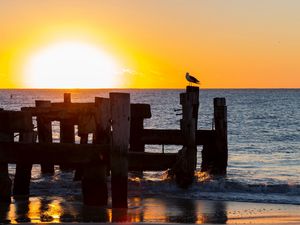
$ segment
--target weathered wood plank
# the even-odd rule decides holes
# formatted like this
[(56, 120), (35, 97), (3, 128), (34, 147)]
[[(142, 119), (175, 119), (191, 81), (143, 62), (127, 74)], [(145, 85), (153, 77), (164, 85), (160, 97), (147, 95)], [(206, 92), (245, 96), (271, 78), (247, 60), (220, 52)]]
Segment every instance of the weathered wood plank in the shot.
[[(0, 203), (7, 203), (11, 202), (11, 190), (12, 182), (8, 174), (8, 166), (7, 162), (0, 161)], [(4, 133), (0, 132), (0, 141), (8, 143), (12, 143), (14, 139), (14, 137), (13, 133)], [(5, 157), (5, 155), (0, 152), (0, 160), (4, 159)], [(8, 148), (7, 148), (3, 150), (7, 151), (6, 152), (11, 150)]]
[[(75, 141), (75, 128), (74, 126), (76, 122), (73, 118), (68, 118), (60, 120), (60, 143), (74, 143)], [(67, 110), (71, 104), (71, 94), (69, 93), (64, 93), (64, 106)], [(67, 171), (65, 170), (70, 170), (74, 169), (70, 166), (72, 165), (64, 164), (60, 164), (60, 170)]]
[(132, 118), (131, 116), (130, 131), (130, 151), (139, 152), (144, 152), (145, 150), (145, 143), (143, 143), (142, 138), (143, 126), (144, 128), (143, 118)]
[(13, 111), (0, 111), (0, 132), (27, 132), (33, 130), (32, 119), (29, 112)]
[(74, 164), (90, 163), (91, 159), (108, 160), (108, 153), (111, 145), (72, 144), (52, 143), (20, 143), (0, 142), (0, 163), (18, 163), (23, 162), (36, 164), (37, 163), (45, 163), (45, 162), (53, 164), (67, 163)]
[[(0, 159), (0, 163), (17, 163), (21, 162), (26, 163), (41, 163), (46, 160), (52, 163), (57, 163), (66, 162), (74, 164), (81, 164), (83, 165), (90, 162), (93, 157), (99, 158), (103, 161), (109, 161), (109, 151), (110, 145), (82, 144), (66, 144), (54, 143), (50, 144), (44, 143), (18, 143), (0, 142), (0, 155), (2, 156)], [(176, 161), (177, 153), (151, 153), (147, 152), (143, 153), (132, 152), (128, 152), (128, 156), (129, 170), (136, 171), (159, 171), (171, 168), (175, 161)], [(47, 154), (47, 159), (43, 156)], [(71, 157), (65, 157), (69, 155)]]
[[(95, 164), (88, 164), (84, 166), (83, 172), (83, 176), (81, 185), (82, 189), (83, 199), (84, 204), (87, 205), (106, 206), (108, 200), (107, 177), (107, 167), (108, 161), (104, 161), (106, 162)], [(94, 116), (96, 126), (94, 134), (94, 138), (93, 142), (97, 144), (109, 144), (110, 142), (109, 136), (110, 132), (110, 110), (109, 99), (103, 98), (95, 98), (95, 103), (97, 111), (95, 117)]]
[(151, 118), (151, 114), (150, 105), (148, 104), (131, 104), (131, 111), (130, 132), (130, 151), (139, 152), (144, 152), (145, 150), (145, 145), (142, 141), (141, 139), (142, 135), (142, 132), (144, 128), (144, 119), (147, 118)]
[(144, 119), (147, 118), (151, 118), (151, 112), (150, 105), (148, 104), (142, 104), (132, 103), (131, 105), (130, 103), (131, 118), (140, 118)]
[(169, 169), (173, 167), (176, 162), (177, 157), (177, 153), (150, 153), (128, 152), (128, 163), (129, 171), (161, 171)]
[[(145, 129), (142, 131), (142, 135), (141, 139), (144, 144), (156, 144), (175, 145), (183, 145), (184, 143), (183, 135), (181, 130), (169, 129)], [(216, 133), (215, 130), (197, 130), (196, 133), (196, 144), (199, 145), (203, 145), (209, 143), (213, 141)]]
[(187, 86), (187, 88), (184, 101), (182, 105), (183, 109), (183, 116), (181, 122), (181, 128), (183, 132), (184, 140), (185, 144), (184, 144), (187, 148), (187, 159), (189, 163), (188, 163), (190, 167), (189, 169), (194, 171), (196, 169), (197, 157), (196, 141), (197, 121), (198, 116), (199, 94), (199, 89), (200, 88), (196, 87)]
[[(60, 142), (63, 143), (73, 143), (75, 142), (75, 138), (74, 129), (75, 121), (72, 120), (72, 118), (68, 118), (60, 121)], [(69, 93), (64, 93), (64, 106), (67, 110), (71, 104), (71, 94)]]
[(128, 165), (127, 154), (129, 146), (130, 124), (130, 95), (125, 93), (110, 93), (110, 104), (112, 124), (112, 137), (111, 160), (111, 179), (112, 201), (112, 208), (128, 208), (127, 198)]
[[(13, 195), (16, 196), (29, 196), (30, 192), (30, 185), (31, 175), (32, 165), (31, 163), (21, 162), (23, 163), (18, 163), (16, 166), (16, 170), (13, 188)], [(33, 131), (29, 132), (20, 133), (20, 140), (18, 140), (22, 143), (34, 143), (35, 141), (35, 136)]]
[(71, 93), (64, 93), (64, 103), (71, 103)]
[(65, 104), (66, 103), (50, 103), (52, 104), (48, 107), (43, 108), (29, 107), (24, 107), (20, 108), (24, 111), (28, 111), (31, 112), (33, 116), (42, 116), (47, 119), (51, 121), (55, 121), (53, 120), (59, 121), (67, 119), (71, 119), (77, 122), (79, 117), (82, 113), (87, 113), (87, 112), (92, 115), (96, 114), (95, 113), (95, 107), (94, 103), (69, 103), (67, 108)]
[[(41, 115), (48, 119), (52, 121), (56, 120), (59, 121), (65, 119), (71, 118), (74, 120), (78, 119), (78, 117), (80, 114), (88, 112), (89, 114), (94, 115), (96, 112), (96, 107), (95, 103), (91, 102), (92, 103), (69, 103), (67, 108), (64, 102), (54, 102), (48, 107), (43, 108), (29, 107), (21, 107), (22, 111), (29, 111), (34, 116), (41, 116)], [(133, 110), (131, 113), (131, 117), (139, 118), (151, 118), (151, 114), (150, 105), (146, 104), (131, 104), (131, 109)]]
[(216, 156), (216, 169), (215, 173), (223, 175), (226, 174), (228, 158), (228, 150), (227, 129), (227, 112), (226, 99), (224, 98), (214, 98), (214, 118), (216, 134), (216, 152), (218, 156), (217, 158)]
[[(52, 126), (51, 121), (47, 119), (44, 115), (41, 115), (37, 116), (37, 123), (38, 137), (39, 143), (52, 143)], [(54, 165), (47, 162), (46, 162), (41, 165), (41, 169), (42, 173), (47, 174), (53, 174), (54, 172)], [(39, 108), (46, 108), (51, 106), (51, 101), (36, 100), (35, 103), (36, 107)]]
[(97, 112), (95, 116), (96, 120), (96, 131), (94, 135), (94, 143), (99, 144), (106, 144), (110, 142), (110, 128), (111, 124), (110, 121), (111, 117), (110, 110), (110, 100), (107, 98), (96, 97), (95, 100), (95, 104)]
[[(69, 108), (71, 108), (73, 110), (79, 110), (87, 108), (93, 108), (95, 107), (95, 103), (93, 102), (69, 102)], [(61, 109), (64, 108), (65, 104), (65, 102), (52, 102), (52, 106), (50, 106), (57, 109)]]
[(228, 155), (227, 131), (227, 111), (226, 102), (225, 98), (214, 98), (214, 114), (215, 134), (215, 138), (214, 142), (208, 144), (203, 147), (202, 154), (202, 158), (201, 171), (209, 173), (215, 175), (222, 175), (226, 174)]
[(197, 158), (197, 144), (196, 140), (197, 124), (198, 113), (199, 99), (199, 87), (194, 87), (188, 86), (185, 93), (180, 93), (180, 102), (182, 106), (182, 118), (180, 121), (180, 126), (182, 133), (184, 143), (180, 155), (177, 165), (174, 169), (174, 172), (178, 186), (185, 188), (192, 184), (194, 177), (194, 171), (196, 170)]

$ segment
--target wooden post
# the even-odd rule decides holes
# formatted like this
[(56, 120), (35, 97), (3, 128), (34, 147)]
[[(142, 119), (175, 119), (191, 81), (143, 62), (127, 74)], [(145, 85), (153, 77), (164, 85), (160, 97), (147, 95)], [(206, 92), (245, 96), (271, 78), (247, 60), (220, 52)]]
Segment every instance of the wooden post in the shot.
[[(92, 133), (94, 134), (96, 131), (96, 125), (95, 112), (91, 112), (88, 108), (83, 108), (79, 115), (78, 116), (78, 135), (80, 138), (80, 144), (88, 144), (88, 136), (91, 132)], [(82, 166), (81, 168), (76, 168), (74, 179), (74, 181), (82, 180), (83, 172)]]
[[(81, 168), (76, 168), (75, 173), (73, 180), (74, 181), (78, 181), (82, 180), (83, 172), (82, 168), (80, 167)], [(78, 134), (78, 135), (80, 138), (80, 144), (87, 144), (88, 142), (88, 134), (80, 133), (82, 134)]]
[[(7, 162), (3, 163), (0, 163), (0, 203), (10, 203), (11, 201), (11, 190), (12, 182), (9, 176), (8, 170), (8, 166)], [(10, 112), (8, 111), (1, 110), (0, 117), (0, 142), (14, 142), (14, 132), (12, 128), (11, 130), (11, 123), (12, 121)], [(0, 158), (3, 158), (3, 155), (0, 155)]]
[[(142, 140), (142, 136), (144, 128), (144, 119), (147, 118), (151, 118), (151, 112), (150, 105), (148, 104), (131, 104), (130, 111), (131, 111), (130, 130), (130, 152), (135, 152), (144, 153), (145, 151), (145, 145), (143, 141)], [(137, 171), (133, 174), (137, 177), (142, 178), (143, 176), (143, 171)]]
[[(93, 142), (96, 144), (110, 144), (111, 140), (111, 134), (110, 136), (111, 128), (111, 124), (110, 119), (111, 121), (110, 104), (110, 99), (108, 98), (95, 97), (96, 113), (96, 131), (93, 138), (94, 138)], [(110, 161), (108, 161), (106, 165), (105, 164), (107, 176), (110, 176)]]
[(216, 142), (216, 138), (215, 138), (210, 142), (212, 143), (207, 143), (203, 145), (203, 148), (201, 153), (202, 155), (201, 172), (208, 172), (209, 174), (213, 174), (213, 171), (215, 167), (215, 163), (214, 161), (216, 157), (216, 153), (215, 151), (216, 147), (215, 147), (216, 145), (215, 140)]
[(94, 138), (94, 143), (97, 144), (106, 144), (110, 142), (110, 125), (111, 125), (109, 120), (111, 119), (110, 112), (110, 100), (107, 98), (96, 97), (95, 100), (96, 110), (96, 132)]
[[(10, 178), (9, 179), (8, 168), (8, 164), (6, 163), (0, 163), (0, 203), (2, 202), (7, 203), (11, 202), (11, 190), (12, 182)], [(13, 142), (14, 138), (14, 137), (13, 133), (12, 133), (1, 131), (0, 134), (0, 141), (3, 142)], [(0, 126), (2, 125), (1, 123)]]
[[(41, 116), (38, 116), (37, 119), (38, 139), (40, 143), (52, 143), (52, 126), (51, 121), (50, 121), (46, 119)], [(48, 164), (41, 164), (41, 170), (43, 174), (53, 174), (54, 172), (54, 165), (52, 164), (46, 163)], [(37, 108), (38, 107), (51, 107), (51, 101), (36, 100), (35, 103)]]
[[(74, 122), (71, 120), (65, 119), (67, 120), (62, 120), (60, 124), (60, 132), (61, 143), (73, 143), (75, 142), (74, 127)], [(69, 93), (64, 93), (64, 99), (65, 107), (67, 108), (71, 102), (71, 94)]]
[(213, 140), (209, 143), (203, 146), (202, 155), (202, 159), (201, 172), (207, 172), (213, 175), (225, 175), (226, 173), (228, 157), (227, 129), (227, 115), (226, 98), (214, 98), (214, 116), (215, 132), (215, 136)]
[(185, 105), (184, 103), (183, 106), (183, 121), (182, 119), (183, 130), (187, 148), (187, 152), (188, 156), (187, 157), (190, 165), (190, 169), (194, 176), (194, 171), (196, 170), (197, 160), (197, 154), (196, 135), (198, 118), (199, 96), (199, 87), (187, 86), (186, 93)]
[(177, 184), (181, 187), (185, 188), (192, 184), (194, 177), (194, 171), (196, 170), (197, 160), (197, 148), (196, 141), (197, 121), (198, 117), (199, 97), (199, 88), (197, 87), (187, 86), (186, 93), (180, 93), (180, 103), (182, 106), (182, 118), (180, 122), (181, 130), (183, 135), (184, 141), (184, 145), (179, 155), (179, 163), (177, 163), (177, 167), (175, 170)]
[[(60, 121), (60, 143), (73, 143), (75, 142), (74, 125), (74, 121), (71, 119), (65, 119)], [(71, 94), (69, 93), (64, 93), (64, 105), (67, 109), (71, 103)], [(60, 165), (60, 169), (63, 170), (69, 170), (72, 168), (68, 165)]]
[[(86, 165), (84, 169), (82, 182), (82, 186), (83, 200), (85, 205), (91, 205), (106, 206), (108, 197), (107, 180), (107, 166), (103, 159), (97, 163), (91, 164)], [(110, 114), (109, 99), (101, 98), (95, 98), (96, 114), (96, 131), (94, 139), (94, 143), (99, 144), (108, 144), (109, 142)]]
[[(16, 170), (13, 189), (13, 195), (16, 196), (29, 196), (30, 192), (30, 184), (31, 176), (32, 164), (24, 163), (18, 163), (16, 166)], [(19, 133), (21, 134), (20, 135), (19, 142), (26, 143), (31, 143), (35, 142), (34, 134), (33, 129), (32, 118), (31, 113), (26, 112), (22, 112), (23, 116), (24, 116), (24, 120), (28, 120), (28, 127), (23, 127), (24, 131)]]
[(216, 170), (216, 174), (224, 175), (226, 173), (228, 158), (228, 151), (227, 130), (227, 112), (226, 99), (224, 98), (214, 98), (214, 119), (216, 134), (216, 161), (215, 159), (216, 165), (215, 164)]
[(111, 181), (112, 203), (112, 208), (127, 208), (128, 206), (127, 200), (128, 178), (128, 158), (127, 156), (129, 144), (130, 126), (130, 95), (125, 93), (110, 93), (110, 104), (112, 124), (112, 137), (111, 160)]
[(71, 103), (71, 93), (64, 93), (64, 103)]
[(150, 105), (146, 104), (131, 104), (131, 111), (130, 132), (130, 151), (135, 152), (145, 152), (145, 144), (141, 141), (142, 134), (144, 127), (144, 119), (147, 118), (151, 118), (151, 114)]

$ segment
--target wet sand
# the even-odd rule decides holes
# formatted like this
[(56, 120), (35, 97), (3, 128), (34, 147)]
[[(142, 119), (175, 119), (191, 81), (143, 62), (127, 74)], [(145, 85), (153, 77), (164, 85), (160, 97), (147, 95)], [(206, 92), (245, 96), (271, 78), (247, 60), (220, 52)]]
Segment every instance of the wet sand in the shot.
[(116, 209), (97, 207), (91, 207), (83, 206), (79, 199), (54, 197), (32, 197), (28, 200), (24, 199), (14, 200), (12, 204), (0, 206), (0, 218), (2, 223), (60, 223), (79, 222), (100, 223), (111, 222), (150, 223), (186, 223), (209, 224), (279, 224), (287, 223), (292, 224), (300, 224), (300, 205), (271, 204), (239, 202), (192, 200), (170, 198), (129, 198), (129, 209)]

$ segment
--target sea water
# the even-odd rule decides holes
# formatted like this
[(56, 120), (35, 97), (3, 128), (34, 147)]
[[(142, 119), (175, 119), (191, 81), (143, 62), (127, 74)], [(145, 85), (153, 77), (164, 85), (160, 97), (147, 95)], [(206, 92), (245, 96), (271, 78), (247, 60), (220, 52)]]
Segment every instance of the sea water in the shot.
[[(240, 201), (270, 203), (291, 204), (300, 205), (300, 89), (210, 89), (200, 90), (200, 103), (198, 129), (212, 129), (213, 109), (213, 97), (226, 97), (228, 116), (228, 139), (229, 155), (227, 177), (208, 179), (199, 172), (195, 183), (188, 190), (179, 189), (172, 180), (166, 179), (165, 172), (144, 172), (143, 179), (136, 179), (132, 174), (129, 186), (129, 197), (139, 196), (159, 198), (164, 197), (178, 199)], [(63, 92), (72, 92), (72, 102), (93, 102), (95, 96), (108, 97), (108, 92), (123, 92), (130, 93), (131, 103), (146, 103), (151, 105), (152, 118), (145, 120), (145, 128), (179, 129), (180, 115), (176, 115), (181, 107), (179, 103), (179, 94), (185, 90), (140, 89), (122, 90), (0, 90), (0, 107), (9, 110), (19, 110), (24, 106), (34, 106), (36, 100), (50, 100), (54, 102), (63, 102)], [(34, 165), (32, 172), (31, 191), (31, 199), (38, 199), (46, 196), (61, 203), (67, 201), (79, 199), (81, 195), (80, 182), (72, 182), (73, 172), (61, 172), (56, 165), (54, 176), (41, 176), (39, 165)], [(153, 152), (162, 152), (162, 145), (146, 145), (146, 151)], [(182, 147), (178, 146), (164, 146), (164, 152), (176, 152)], [(58, 124), (54, 124), (53, 138), (55, 142), (59, 142)], [(201, 146), (198, 146), (198, 160), (197, 169), (201, 169)], [(13, 178), (15, 170), (15, 165), (9, 165), (10, 176)], [(78, 135), (75, 141), (79, 142)]]

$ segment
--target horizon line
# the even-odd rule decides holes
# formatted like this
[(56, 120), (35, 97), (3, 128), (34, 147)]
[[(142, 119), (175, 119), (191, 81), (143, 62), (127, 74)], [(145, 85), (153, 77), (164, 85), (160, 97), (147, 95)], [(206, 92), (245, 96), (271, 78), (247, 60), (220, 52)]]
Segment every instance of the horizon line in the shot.
[[(104, 88), (100, 88), (102, 87), (96, 88), (0, 88), (0, 90), (101, 90), (99, 89), (105, 90), (109, 90), (113, 89), (120, 90), (154, 90), (152, 89), (159, 90), (182, 90), (186, 88), (188, 86), (181, 88), (167, 88), (169, 87), (163, 88), (154, 88), (156, 87), (150, 88)], [(293, 90), (300, 89), (300, 87), (261, 87), (257, 88), (253, 87), (243, 87), (237, 88), (233, 87), (215, 88), (203, 88), (199, 87), (200, 89), (205, 90), (223, 90), (227, 89), (234, 90), (263, 90), (267, 89), (272, 90), (286, 90), (288, 89)], [(194, 86), (192, 87), (196, 87), (198, 86)]]

